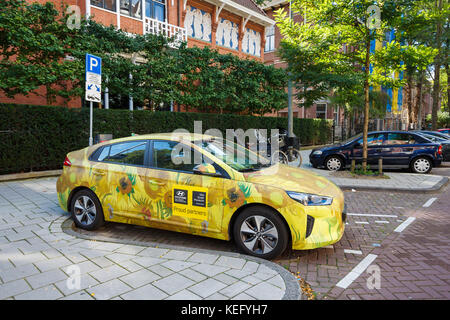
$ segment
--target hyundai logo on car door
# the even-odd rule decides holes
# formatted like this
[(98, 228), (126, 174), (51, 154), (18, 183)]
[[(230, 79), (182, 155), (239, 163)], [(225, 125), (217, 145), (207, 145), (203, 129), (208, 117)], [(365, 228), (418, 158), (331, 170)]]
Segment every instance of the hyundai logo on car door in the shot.
[(187, 194), (188, 194), (187, 190), (178, 189), (174, 189), (174, 203), (185, 204), (187, 204)]

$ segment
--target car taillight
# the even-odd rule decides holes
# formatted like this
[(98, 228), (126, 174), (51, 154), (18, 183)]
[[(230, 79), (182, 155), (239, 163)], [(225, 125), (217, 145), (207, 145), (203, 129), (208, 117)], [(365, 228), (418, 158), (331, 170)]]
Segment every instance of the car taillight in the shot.
[(64, 161), (63, 166), (71, 167), (70, 166), (72, 165), (68, 157), (66, 156), (65, 160)]
[(441, 144), (438, 148), (437, 154), (438, 153), (440, 156), (442, 153), (442, 146)]

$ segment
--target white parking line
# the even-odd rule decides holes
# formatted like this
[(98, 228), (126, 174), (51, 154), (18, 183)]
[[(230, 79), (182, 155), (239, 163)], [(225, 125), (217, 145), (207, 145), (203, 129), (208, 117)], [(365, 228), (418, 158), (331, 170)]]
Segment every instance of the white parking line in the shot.
[(378, 220), (374, 222), (377, 222), (375, 223), (388, 224), (389, 222), (390, 221), (382, 220)]
[(414, 217), (409, 217), (409, 218), (399, 225), (394, 231), (395, 232), (401, 232), (410, 224), (417, 218)]
[(355, 254), (361, 255), (362, 253), (362, 251), (358, 250), (344, 249), (344, 253)]
[(359, 216), (376, 217), (385, 217), (396, 218), (398, 217), (397, 215), (393, 215), (377, 214), (370, 214), (354, 213), (347, 213), (348, 216)]
[(369, 224), (369, 222), (363, 221), (355, 221), (355, 224)]
[(342, 279), (335, 286), (345, 289), (355, 280), (360, 276), (362, 272), (364, 272), (371, 263), (376, 259), (377, 255), (371, 254), (367, 256), (355, 267)]
[(423, 206), (423, 207), (427, 207), (431, 206), (431, 204), (438, 198), (432, 197), (434, 198), (430, 198)]

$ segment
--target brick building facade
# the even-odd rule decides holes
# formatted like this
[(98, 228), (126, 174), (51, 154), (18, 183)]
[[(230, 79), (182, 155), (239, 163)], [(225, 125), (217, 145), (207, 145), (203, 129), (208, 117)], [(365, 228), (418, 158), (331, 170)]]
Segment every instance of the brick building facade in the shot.
[[(80, 9), (81, 13), (106, 26), (112, 25), (127, 32), (137, 34), (151, 33), (155, 34), (162, 33), (170, 37), (174, 36), (181, 41), (187, 41), (188, 47), (198, 46), (199, 47), (208, 46), (224, 54), (231, 53), (242, 58), (253, 59), (263, 62), (265, 41), (265, 28), (274, 24), (273, 20), (268, 17), (264, 11), (257, 6), (253, 0), (97, 0), (26, 0), (30, 2), (37, 2), (44, 3), (50, 1), (58, 8), (64, 5), (77, 5)], [(37, 90), (40, 95), (32, 93), (26, 96), (16, 96), (13, 100), (0, 96), (0, 102), (25, 104), (46, 105), (45, 88)], [(54, 104), (75, 107), (81, 107), (81, 98), (68, 101), (59, 97)]]

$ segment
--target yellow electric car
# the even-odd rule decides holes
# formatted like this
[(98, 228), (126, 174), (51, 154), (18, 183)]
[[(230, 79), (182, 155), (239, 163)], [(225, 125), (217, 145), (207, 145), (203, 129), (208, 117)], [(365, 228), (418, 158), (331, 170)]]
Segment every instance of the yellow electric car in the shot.
[(335, 243), (342, 237), (345, 225), (344, 196), (342, 191), (330, 181), (309, 171), (280, 164), (274, 164), (238, 144), (210, 136), (194, 134), (176, 134), (167, 133), (135, 136), (108, 141), (69, 153), (64, 161), (63, 172), (57, 181), (58, 201), (64, 210), (70, 212), (77, 227), (92, 231), (108, 221), (140, 225), (227, 240), (234, 240), (238, 248), (244, 253), (267, 259), (277, 258), (289, 245), (294, 249), (311, 249)]

